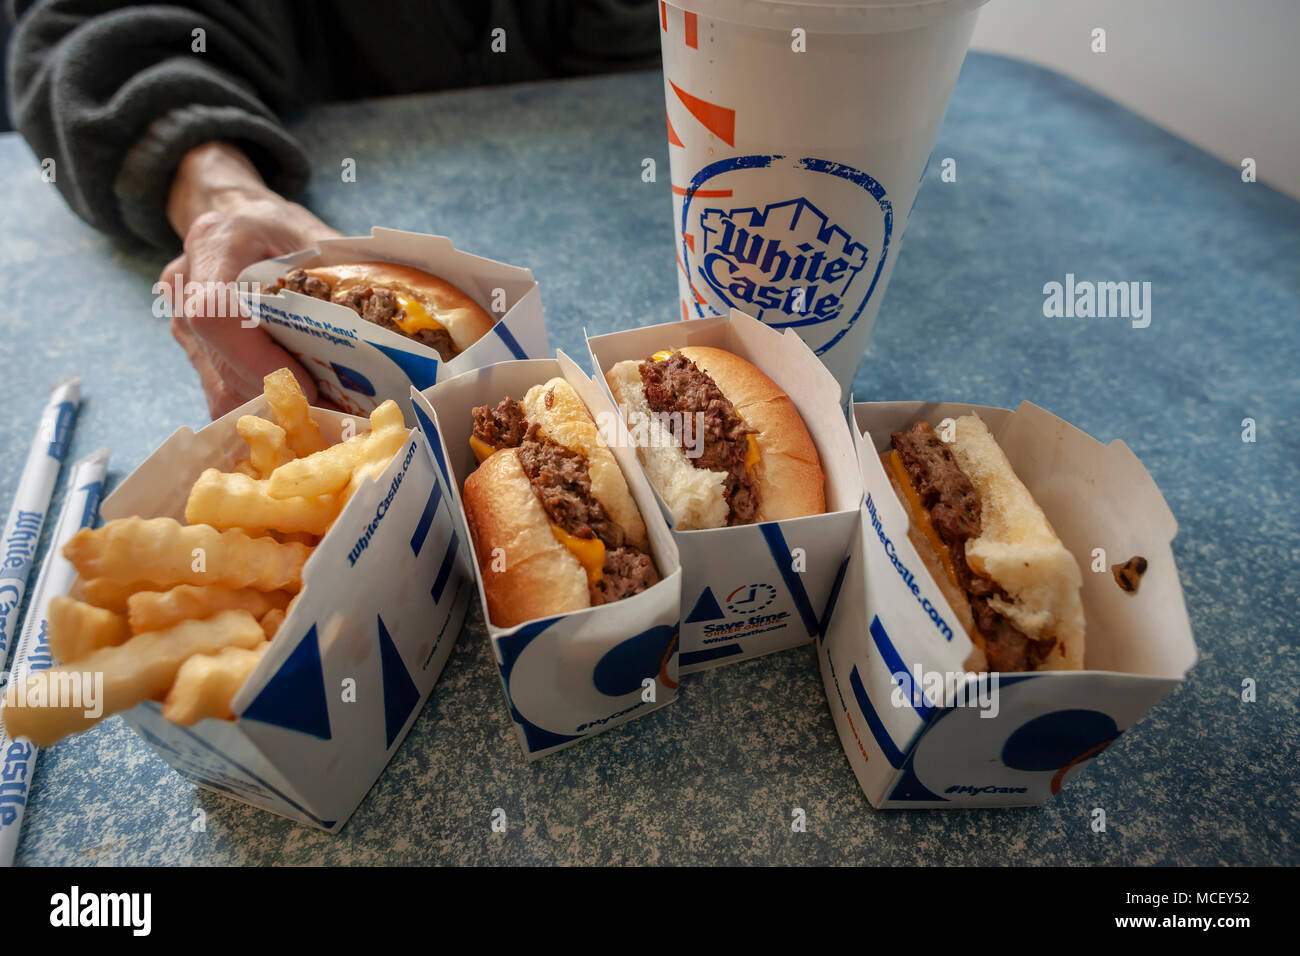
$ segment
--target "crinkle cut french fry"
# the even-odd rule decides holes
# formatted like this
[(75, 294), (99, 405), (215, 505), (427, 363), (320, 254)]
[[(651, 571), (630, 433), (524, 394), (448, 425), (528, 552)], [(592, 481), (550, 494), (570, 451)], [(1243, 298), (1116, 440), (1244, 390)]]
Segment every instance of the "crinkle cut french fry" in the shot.
[(272, 536), (276, 540), (285, 543), (295, 542), (303, 544), (313, 549), (319, 542), (319, 537), (303, 532), (286, 532), (268, 531), (266, 533)]
[(48, 612), (48, 644), (51, 655), (60, 663), (71, 663), (82, 659), (100, 648), (119, 645), (129, 639), (130, 631), (125, 618), (108, 610), (64, 596), (55, 596), (50, 600)]
[(131, 594), (139, 588), (105, 578), (96, 578), (86, 579), (78, 576), (69, 592), (69, 597), (120, 614), (125, 614), (127, 610), (127, 602)]
[(275, 469), (268, 479), (267, 492), (274, 498), (283, 500), (293, 497), (335, 494), (347, 484), (360, 453), (362, 441), (369, 435), (358, 435), (346, 442), (339, 443), (305, 457), (290, 461)]
[(363, 449), (348, 484), (340, 494), (340, 507), (344, 507), (368, 477), (378, 478), (388, 466), (394, 456), (404, 444), (409, 432), (395, 403), (390, 400), (375, 409), (371, 416), (372, 431), (366, 436), (368, 440)]
[(249, 459), (253, 469), (252, 477), (267, 478), (277, 467), (294, 459), (293, 451), (288, 447), (287, 434), (279, 425), (257, 416), (246, 415), (239, 418), (236, 425), (236, 430), (249, 446), (250, 452)]
[(386, 400), (370, 414), (371, 429), (305, 458), (301, 458), (279, 467), (270, 477), (268, 490), (272, 497), (281, 498), (335, 493), (347, 486), (357, 470), (368, 463), (381, 459), (386, 463), (402, 444), (409, 433), (400, 410), (393, 400)]
[(64, 546), (64, 555), (85, 578), (105, 578), (126, 585), (144, 583), (167, 589), (178, 584), (219, 585), (230, 587), (252, 587), (260, 590), (299, 589), (303, 565), (312, 549), (298, 543), (280, 543), (269, 537), (251, 537), (239, 531), (220, 531), (206, 524), (182, 525), (173, 519), (133, 517), (113, 520), (96, 529), (82, 529)]
[(275, 421), (285, 432), (289, 448), (300, 458), (325, 448), (328, 444), (321, 435), (319, 428), (310, 416), (308, 403), (294, 375), (286, 368), (282, 368), (264, 377), (264, 394), (271, 408)]
[(340, 511), (336, 495), (274, 499), (267, 492), (267, 482), (207, 468), (192, 487), (186, 506), (186, 520), (195, 524), (207, 524), (217, 528), (239, 527), (251, 531), (271, 529), (284, 532), (303, 532), (323, 536)]
[(273, 608), (260, 618), (260, 623), (268, 641), (274, 638), (276, 633), (286, 617), (286, 612), (284, 608)]
[(256, 667), (270, 645), (268, 640), (250, 650), (229, 646), (216, 655), (196, 655), (189, 658), (182, 664), (162, 707), (162, 716), (176, 724), (191, 725), (204, 718), (233, 719), (229, 704)]
[(392, 399), (383, 402), (372, 411), (369, 417), (371, 429), (367, 436), (372, 437), (387, 432), (398, 432), (404, 436), (409, 432), (400, 409)]
[(139, 591), (128, 599), (128, 622), (133, 633), (165, 629), (183, 620), (205, 618), (225, 610), (245, 610), (259, 619), (272, 609), (282, 609), (288, 604), (289, 594), (284, 591), (261, 591), (251, 588), (232, 588), (219, 585), (179, 585), (166, 591)]
[(387, 400), (374, 410), (370, 415), (371, 429), (361, 455), (363, 462), (382, 462), (385, 466), (404, 443), (409, 433), (401, 412), (395, 402)]
[(389, 463), (388, 459), (383, 461), (361, 462), (354, 471), (348, 484), (339, 495), (341, 507), (345, 507), (350, 498), (356, 493), (367, 478), (373, 478), (377, 480)]
[[(137, 635), (119, 646), (103, 648), (75, 663), (33, 672), (23, 681), (11, 684), (5, 694), (3, 718), (11, 738), (26, 736), (43, 748), (73, 733), (84, 731), (109, 715), (124, 711), (148, 699), (159, 699), (170, 689), (183, 662), (196, 654), (215, 654), (229, 646), (252, 649), (266, 640), (259, 622), (245, 611), (228, 611), (204, 620), (182, 622), (170, 629)], [(97, 707), (90, 707), (85, 693), (70, 694), (71, 685), (93, 689), (99, 683)]]

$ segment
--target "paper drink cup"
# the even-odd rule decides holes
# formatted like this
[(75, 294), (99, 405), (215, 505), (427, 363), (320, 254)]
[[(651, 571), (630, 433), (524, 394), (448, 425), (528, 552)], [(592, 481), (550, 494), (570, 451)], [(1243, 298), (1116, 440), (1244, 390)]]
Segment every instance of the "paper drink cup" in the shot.
[(794, 328), (828, 367), (846, 395), (865, 348), (898, 254), (902, 236), (983, 0), (842, 0), (835, 4), (787, 0), (676, 0), (659, 6), (681, 312), (684, 319), (743, 311), (778, 329)]

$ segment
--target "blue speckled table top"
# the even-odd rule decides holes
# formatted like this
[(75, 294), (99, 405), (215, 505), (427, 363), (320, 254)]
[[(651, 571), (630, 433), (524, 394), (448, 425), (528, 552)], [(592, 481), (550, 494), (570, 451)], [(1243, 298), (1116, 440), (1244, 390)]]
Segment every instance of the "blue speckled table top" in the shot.
[[(1043, 809), (879, 812), (868, 806), (839, 747), (811, 646), (686, 678), (677, 703), (536, 764), (525, 764), (512, 734), (477, 608), (417, 725), (343, 832), (331, 837), (186, 783), (116, 718), (40, 754), (18, 862), (27, 864), (730, 863), (1128, 863), (1133, 864), (1300, 863), (1300, 637), (1297, 629), (1300, 479), (1300, 205), (1069, 81), (1015, 61), (971, 54), (962, 73), (855, 389), (858, 399), (946, 399), (1013, 406), (1027, 397), (1105, 441), (1123, 437), (1149, 467), (1181, 525), (1174, 545), (1201, 658), (1188, 680)], [(596, 334), (674, 317), (677, 308), (661, 77), (648, 73), (344, 104), (317, 109), (293, 123), (317, 166), (306, 203), (347, 233), (377, 224), (450, 235), (462, 249), (532, 268), (541, 284), (553, 344), (581, 357), (584, 326)], [(79, 369), (85, 394), (71, 455), (109, 444), (118, 480), (177, 427), (207, 420), (199, 385), (163, 321), (152, 316), (150, 287), (165, 257), (104, 239), (69, 213), (19, 138), (0, 135), (1, 351), (5, 379), (0, 501), (10, 501), (39, 406), (57, 378)], [(1043, 284), (1066, 277), (1152, 282), (1152, 324), (1143, 330), (1119, 320), (1044, 318)], [(513, 825), (502, 835), (490, 830), (492, 808), (503, 807)], [(357, 182), (339, 182), (342, 158), (356, 159)], [(807, 810), (807, 833), (790, 831), (793, 806)], [(642, 182), (642, 158), (657, 159), (659, 182)], [(1107, 831), (1090, 831), (1091, 808), (1106, 808)], [(941, 182), (942, 157), (956, 159), (957, 182)], [(1258, 701), (1241, 702), (1245, 677), (1258, 682)], [(1240, 440), (1245, 417), (1257, 421), (1257, 442)], [(191, 830), (195, 806), (207, 812), (206, 832)]]

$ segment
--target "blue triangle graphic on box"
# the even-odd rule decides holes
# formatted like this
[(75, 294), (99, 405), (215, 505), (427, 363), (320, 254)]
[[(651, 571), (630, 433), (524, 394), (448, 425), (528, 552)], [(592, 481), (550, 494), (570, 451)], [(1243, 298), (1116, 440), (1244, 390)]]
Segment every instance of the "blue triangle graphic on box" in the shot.
[(710, 587), (706, 586), (686, 620), (687, 623), (692, 623), (724, 619), (724, 614)]
[(522, 716), (516, 708), (511, 705), (511, 714), (522, 729), (529, 754), (534, 754), (572, 741), (581, 739), (583, 735), (565, 735), (546, 730), (537, 726)]
[(933, 792), (921, 782), (914, 769), (915, 758), (925, 735), (936, 724), (945, 717), (953, 713), (955, 708), (933, 708), (924, 721), (924, 725), (921, 730), (910, 743), (906, 758), (889, 796), (889, 800), (927, 802), (950, 802), (949, 799)]
[(382, 352), (402, 370), (412, 384), (419, 390), (423, 390), (436, 384), (438, 361), (397, 348), (385, 346), (372, 342), (368, 343)]
[(384, 691), (384, 702), (386, 733), (386, 748), (390, 748), (419, 701), (419, 693), (381, 617), (377, 616), (379, 641)]
[(299, 644), (241, 716), (326, 740), (331, 739), (331, 734), (321, 657), (314, 623)]
[(909, 759), (902, 769), (888, 798), (893, 801), (949, 802), (947, 798), (934, 793), (924, 786), (917, 776)]

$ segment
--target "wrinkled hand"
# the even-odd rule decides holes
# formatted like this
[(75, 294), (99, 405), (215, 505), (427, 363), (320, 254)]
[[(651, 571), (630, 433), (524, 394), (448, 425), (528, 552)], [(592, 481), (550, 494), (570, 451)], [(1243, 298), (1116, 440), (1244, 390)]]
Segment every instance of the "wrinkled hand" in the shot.
[[(184, 238), (184, 253), (165, 267), (159, 280), (168, 290), (172, 308), (171, 330), (197, 371), (214, 419), (262, 392), (264, 375), (287, 366), (299, 380), (310, 402), (317, 404), (317, 388), (306, 370), (261, 327), (244, 327), (248, 320), (229, 306), (237, 302), (232, 284), (244, 268), (256, 262), (302, 249), (339, 233), (298, 204), (286, 200), (267, 189), (254, 169), (233, 147), (213, 143), (198, 150), (217, 150), (192, 162), (188, 155), (174, 183), (168, 209), (170, 220)], [(199, 290), (219, 289), (221, 294), (210, 298), (203, 293), (184, 295), (185, 285), (197, 282)]]

